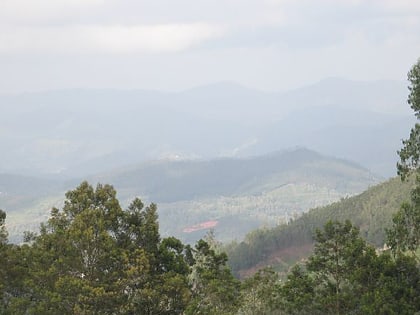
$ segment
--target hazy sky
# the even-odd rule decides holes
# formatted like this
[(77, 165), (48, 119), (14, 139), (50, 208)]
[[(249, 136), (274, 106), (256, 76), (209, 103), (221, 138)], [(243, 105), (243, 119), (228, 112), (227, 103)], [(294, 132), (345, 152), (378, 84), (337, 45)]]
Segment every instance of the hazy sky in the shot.
[(0, 92), (15, 92), (62, 88), (91, 87), (136, 88), (178, 90), (209, 83), (228, 80), (264, 90), (282, 90), (300, 86), (331, 76), (360, 80), (387, 79), (405, 79), (407, 71), (420, 55), (420, 1), (414, 0), (192, 0), (0, 0)]

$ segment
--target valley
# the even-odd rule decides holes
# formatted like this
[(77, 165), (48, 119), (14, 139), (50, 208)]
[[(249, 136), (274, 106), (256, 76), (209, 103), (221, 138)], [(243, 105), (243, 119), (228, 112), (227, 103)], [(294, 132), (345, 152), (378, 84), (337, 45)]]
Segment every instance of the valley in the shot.
[(122, 204), (127, 205), (135, 197), (158, 204), (161, 230), (164, 235), (174, 235), (187, 242), (193, 242), (205, 234), (207, 228), (192, 228), (209, 221), (216, 222), (213, 227), (220, 241), (240, 240), (251, 230), (260, 227), (272, 227), (298, 217), (306, 211), (358, 193), (395, 174), (396, 152), (413, 119), (403, 105), (407, 89), (402, 82), (392, 81), (361, 82), (331, 78), (298, 89), (282, 92), (262, 92), (227, 81), (178, 92), (137, 90), (87, 89), (62, 90), (20, 94), (0, 95), (0, 105), (4, 115), (0, 116), (0, 144), (4, 150), (0, 160), (0, 207), (9, 213), (7, 222), (11, 239), (18, 242), (24, 230), (33, 230), (48, 217), (51, 207), (61, 205), (65, 192), (85, 179), (92, 183), (110, 183), (117, 189)]
[[(308, 149), (300, 148), (249, 158), (179, 161), (165, 160), (145, 163), (124, 169), (88, 177), (90, 183), (110, 183), (117, 189), (123, 207), (127, 205), (137, 196), (147, 203), (152, 202), (158, 204), (161, 233), (165, 236), (173, 235), (188, 243), (193, 243), (205, 235), (209, 228), (213, 228), (218, 239), (224, 242), (241, 239), (251, 230), (261, 227), (272, 227), (296, 218), (309, 209), (331, 203), (345, 197), (356, 194), (379, 182), (381, 178), (376, 176), (366, 169), (348, 161), (324, 156)], [(36, 230), (41, 222), (47, 219), (52, 207), (58, 207), (62, 204), (65, 191), (76, 185), (77, 179), (69, 181), (54, 179), (36, 181), (36, 178), (15, 176), (16, 186), (7, 186), (7, 176), (2, 174), (3, 182), (0, 198), (0, 208), (9, 209), (7, 224), (11, 240), (18, 241), (25, 230)], [(207, 221), (213, 221), (213, 226), (185, 231), (194, 226), (202, 224)]]

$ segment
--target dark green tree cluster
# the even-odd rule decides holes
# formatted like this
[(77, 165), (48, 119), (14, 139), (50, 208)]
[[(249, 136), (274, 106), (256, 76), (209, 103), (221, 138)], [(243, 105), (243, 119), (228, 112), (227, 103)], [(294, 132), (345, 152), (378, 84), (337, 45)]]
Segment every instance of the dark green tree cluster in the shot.
[[(395, 255), (400, 255), (408, 250), (417, 260), (420, 264), (420, 258), (417, 253), (420, 247), (420, 124), (416, 123), (412, 129), (409, 138), (403, 141), (403, 148), (399, 151), (400, 161), (397, 166), (399, 174), (404, 181), (412, 173), (416, 173), (416, 187), (411, 194), (411, 200), (403, 204), (400, 210), (393, 218), (393, 227), (387, 231), (388, 239), (388, 243), (391, 247)], [(408, 79), (410, 83), (409, 90), (408, 102), (415, 114), (418, 121), (420, 118), (420, 58), (408, 73)]]
[(318, 230), (315, 237), (316, 241), (314, 252), (303, 266), (295, 266), (280, 289), (280, 304), (287, 314), (414, 314), (420, 310), (420, 270), (411, 256), (401, 256), (395, 259), (388, 252), (378, 253), (359, 234), (359, 230), (348, 221), (344, 223), (336, 221), (329, 221), (322, 230)]
[(7, 235), (4, 227), (5, 213), (0, 211), (0, 314), (52, 314), (185, 314), (228, 314), (236, 308), (239, 287), (239, 283), (232, 275), (226, 265), (227, 255), (216, 253), (208, 242), (202, 240), (193, 248), (172, 237), (160, 239), (157, 210), (154, 204), (145, 207), (139, 199), (135, 199), (126, 210), (121, 209), (115, 190), (109, 185), (98, 185), (95, 189), (84, 181), (80, 186), (66, 194), (66, 200), (61, 210), (54, 208), (48, 221), (40, 227), (39, 236), (29, 232), (25, 237), (26, 244), (20, 245), (7, 244)]
[(20, 246), (7, 244), (7, 234), (4, 228), (5, 213), (0, 210), (0, 257), (1, 261), (0, 286), (0, 314), (198, 314), (240, 314), (244, 315), (317, 314), (415, 314), (420, 308), (420, 270), (414, 257), (401, 252), (394, 256), (387, 252), (379, 253), (360, 236), (358, 229), (349, 222), (330, 221), (320, 230), (316, 231), (314, 252), (305, 263), (295, 266), (289, 273), (286, 280), (282, 281), (277, 273), (270, 269), (261, 270), (241, 283), (235, 279), (226, 264), (228, 256), (219, 250), (212, 237), (198, 241), (194, 248), (185, 245), (173, 237), (161, 239), (159, 235), (156, 208), (154, 204), (145, 207), (139, 199), (135, 199), (126, 211), (120, 208), (114, 189), (108, 185), (98, 185), (95, 190), (85, 182), (66, 194), (67, 199), (62, 210), (53, 209), (49, 221), (41, 227), (39, 235), (26, 234), (26, 244)]
[(241, 305), (237, 314), (253, 314), (272, 315), (295, 314), (307, 315), (340, 314), (416, 314), (420, 309), (420, 269), (414, 258), (409, 255), (392, 256), (389, 251), (378, 251), (361, 237), (358, 229), (349, 222), (329, 221), (322, 229), (318, 229), (315, 236), (315, 245), (313, 254), (305, 261), (294, 266), (289, 272), (285, 280), (280, 279), (278, 274), (270, 269), (261, 270), (252, 277), (242, 282)]
[[(417, 186), (412, 192), (410, 202), (404, 203), (400, 210), (393, 219), (394, 227), (387, 232), (389, 239), (398, 241), (390, 244), (394, 251), (397, 252), (408, 250), (414, 254), (420, 246), (420, 154), (420, 124), (416, 123), (412, 129), (409, 138), (403, 141), (403, 148), (398, 152), (401, 160), (397, 165), (398, 173), (404, 181), (410, 173), (416, 173), (416, 180)], [(420, 118), (420, 58), (408, 73), (409, 91), (408, 102), (415, 114), (418, 121)]]

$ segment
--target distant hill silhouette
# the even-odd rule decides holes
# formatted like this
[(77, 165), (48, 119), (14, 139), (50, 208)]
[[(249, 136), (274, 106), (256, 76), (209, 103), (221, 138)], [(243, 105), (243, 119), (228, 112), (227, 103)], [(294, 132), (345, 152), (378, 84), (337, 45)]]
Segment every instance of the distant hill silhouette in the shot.
[(384, 176), (395, 175), (396, 151), (409, 132), (407, 126), (412, 125), (413, 119), (406, 104), (407, 89), (405, 82), (387, 81), (361, 82), (330, 78), (309, 86), (285, 92), (264, 92), (247, 88), (231, 82), (223, 82), (179, 92), (167, 92), (140, 90), (85, 89), (51, 91), (13, 95), (0, 95), (0, 144), (2, 151), (0, 158), (0, 172), (15, 173), (26, 175), (59, 174), (66, 177), (82, 177), (126, 165), (168, 156), (199, 157), (205, 159), (220, 157), (240, 157), (265, 154), (272, 151), (298, 146), (303, 146), (325, 154), (355, 161)]

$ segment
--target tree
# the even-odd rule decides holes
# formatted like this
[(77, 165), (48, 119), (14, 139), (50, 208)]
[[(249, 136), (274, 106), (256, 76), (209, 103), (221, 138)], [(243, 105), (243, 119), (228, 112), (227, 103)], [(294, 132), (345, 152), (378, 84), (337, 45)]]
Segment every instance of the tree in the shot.
[(98, 184), (95, 188), (83, 181), (75, 190), (67, 191), (63, 209), (53, 208), (49, 220), (40, 227), (39, 234), (27, 233), (24, 245), (8, 245), (4, 227), (5, 213), (0, 211), (0, 306), (0, 313), (7, 315), (36, 315), (77, 314), (81, 315), (102, 314), (148, 315), (197, 314), (235, 314), (239, 306), (240, 294), (240, 283), (233, 276), (226, 264), (228, 255), (217, 250), (217, 242), (210, 236), (206, 241), (202, 240), (193, 248), (172, 237), (160, 239), (156, 204), (145, 206), (140, 199), (135, 199), (125, 211), (121, 209), (113, 186)]
[(408, 250), (418, 261), (419, 259), (416, 253), (420, 245), (420, 221), (419, 206), (414, 203), (404, 202), (401, 208), (393, 217), (393, 225), (391, 229), (387, 230), (387, 243), (391, 248), (395, 256), (401, 256)]
[(413, 257), (401, 255), (394, 259), (386, 252), (378, 255), (373, 247), (367, 244), (359, 235), (359, 230), (348, 221), (343, 223), (330, 221), (325, 225), (323, 230), (317, 230), (315, 238), (316, 242), (314, 252), (303, 266), (296, 265), (288, 275), (286, 282), (281, 286), (277, 307), (279, 311), (283, 310), (288, 314), (415, 314), (420, 308), (420, 271)]
[(239, 305), (239, 297), (240, 285), (239, 281), (234, 278), (227, 264), (227, 255), (224, 253), (217, 253), (210, 245), (211, 241), (199, 240), (196, 245), (194, 251), (194, 261), (191, 272), (189, 276), (189, 280), (192, 292), (192, 299), (186, 310), (186, 314), (206, 314), (210, 315), (223, 314), (235, 314)]
[(189, 272), (189, 267), (185, 259), (184, 253), (185, 247), (178, 239), (171, 237), (162, 240), (158, 245), (158, 249), (157, 256), (150, 257), (155, 251), (154, 246), (152, 253), (144, 251), (146, 259), (148, 263), (147, 270), (138, 270), (134, 261), (130, 265), (132, 266), (128, 277), (130, 280), (127, 286), (130, 292), (125, 314), (138, 314), (140, 310), (144, 314), (182, 314), (188, 304), (191, 295), (188, 284), (187, 276)]
[(15, 246), (9, 255), (8, 274), (18, 274), (14, 282), (7, 283), (8, 300), (0, 308), (2, 314), (81, 314), (85, 315), (96, 314), (160, 314), (164, 315), (183, 314), (191, 295), (187, 277), (190, 271), (187, 247), (174, 237), (160, 239), (157, 209), (155, 203), (145, 207), (137, 197), (124, 212), (120, 206), (113, 186), (99, 184), (94, 188), (86, 182), (82, 182), (77, 188), (66, 193), (66, 199), (62, 209), (53, 208), (49, 220), (41, 226), (39, 235), (28, 234), (28, 243), (22, 246)]
[(8, 234), (5, 227), (6, 213), (2, 210), (0, 208), (0, 246), (3, 246), (7, 244), (7, 240)]
[[(359, 296), (359, 302), (358, 313), (367, 315), (386, 314), (418, 314), (417, 311), (420, 310), (420, 271), (415, 261), (412, 257), (404, 256), (400, 256), (394, 259), (387, 253), (383, 253), (365, 267), (366, 271), (365, 273), (370, 275), (371, 279)], [(364, 280), (361, 284), (365, 284)]]
[[(413, 169), (418, 169), (419, 164), (420, 160), (420, 125), (416, 123), (414, 127), (412, 128), (409, 139), (403, 140), (403, 148), (398, 152), (401, 160), (397, 165), (398, 172), (403, 178)], [(408, 103), (413, 110), (417, 119), (420, 119), (420, 59), (413, 66), (410, 70), (407, 75), (409, 83), (410, 83), (408, 87), (409, 91), (408, 99)]]
[(32, 302), (28, 307), (29, 312), (36, 314), (55, 314), (59, 313), (68, 314), (105, 314), (116, 313), (126, 297), (120, 293), (124, 288), (123, 276), (127, 263), (126, 255), (123, 250), (117, 246), (116, 237), (123, 214), (114, 190), (112, 186), (98, 184), (96, 190), (85, 181), (75, 189), (66, 193), (66, 199), (62, 211), (53, 207), (50, 218), (45, 224), (41, 225), (40, 235), (36, 237), (29, 249), (31, 256), (31, 261), (29, 267), (30, 273), (27, 281), (27, 293)]
[(280, 283), (279, 275), (275, 271), (270, 268), (266, 268), (258, 271), (256, 274), (242, 282), (241, 291), (241, 305), (237, 314), (244, 315), (266, 315), (273, 314), (273, 312), (277, 307), (278, 294)]
[(277, 302), (277, 308), (284, 309), (287, 314), (297, 314), (301, 315), (310, 314), (322, 314), (318, 312), (316, 305), (315, 294), (316, 282), (310, 273), (297, 263), (291, 270), (287, 276), (287, 280), (280, 289), (280, 298)]
[[(412, 192), (411, 201), (403, 204), (398, 213), (396, 213), (393, 219), (393, 225), (390, 229), (386, 231), (387, 235), (387, 242), (395, 255), (401, 255), (404, 251), (409, 250), (414, 255), (420, 246), (420, 169), (419, 165), (420, 159), (420, 124), (416, 123), (412, 129), (409, 138), (403, 141), (403, 147), (398, 153), (400, 157), (400, 161), (397, 165), (398, 173), (404, 181), (413, 171), (417, 171), (416, 182), (416, 187)], [(408, 103), (414, 111), (416, 117), (420, 120), (420, 58), (408, 73), (409, 89)]]
[(344, 223), (330, 221), (325, 224), (323, 231), (317, 229), (315, 238), (316, 242), (313, 255), (308, 258), (307, 269), (315, 274), (316, 280), (320, 285), (318, 287), (318, 292), (322, 297), (321, 304), (326, 313), (337, 314), (345, 314), (347, 310), (352, 308), (354, 284), (352, 280), (352, 276), (357, 269), (364, 267), (360, 263), (368, 250), (366, 243), (359, 235), (359, 229), (355, 227), (348, 220)]
[(140, 199), (138, 197), (132, 201), (127, 210), (123, 214), (121, 218), (120, 225), (117, 238), (119, 246), (129, 249), (133, 249), (140, 248), (144, 249), (147, 254), (151, 264), (151, 269), (158, 269), (158, 264), (157, 259), (160, 240), (159, 227), (157, 211), (157, 206), (153, 203), (146, 207)]

